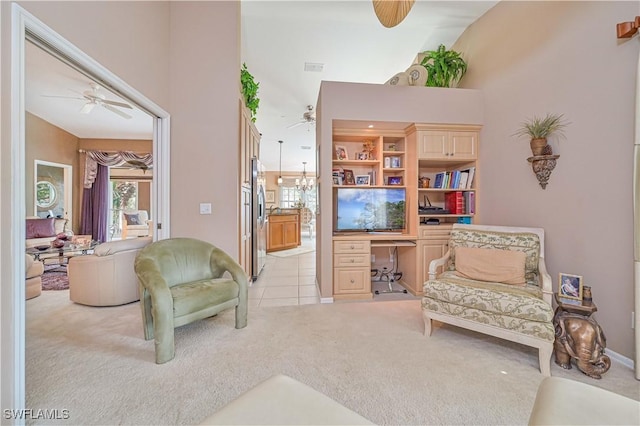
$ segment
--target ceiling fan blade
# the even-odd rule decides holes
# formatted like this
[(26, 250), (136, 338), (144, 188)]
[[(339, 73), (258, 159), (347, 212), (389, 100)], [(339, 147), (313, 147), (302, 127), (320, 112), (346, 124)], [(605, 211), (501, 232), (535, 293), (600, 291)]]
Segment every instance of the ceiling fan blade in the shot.
[(103, 99), (101, 102), (104, 104), (113, 105), (111, 106), (116, 106), (124, 108), (133, 109), (131, 108), (133, 107), (126, 103), (114, 101)]
[(286, 129), (290, 129), (296, 127), (305, 123), (307, 121), (303, 120), (301, 121), (300, 121), (291, 125), (287, 126)]
[(95, 106), (96, 104), (91, 102), (87, 102), (81, 109), (80, 112), (84, 114), (89, 114)]
[(81, 97), (61, 96), (57, 95), (46, 95), (42, 94), (41, 96), (46, 97), (55, 98), (70, 99), (85, 100), (85, 98)]
[(107, 104), (104, 104), (103, 102), (102, 106), (106, 109), (126, 119), (130, 119), (133, 117), (129, 115)]

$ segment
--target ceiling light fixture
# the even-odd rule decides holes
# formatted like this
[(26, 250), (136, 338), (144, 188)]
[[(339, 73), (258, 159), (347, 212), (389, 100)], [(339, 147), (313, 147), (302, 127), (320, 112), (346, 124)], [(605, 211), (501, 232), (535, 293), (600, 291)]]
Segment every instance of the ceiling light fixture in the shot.
[(278, 142), (280, 145), (280, 150), (279, 169), (279, 176), (277, 180), (277, 183), (279, 186), (282, 185), (283, 181), (281, 174), (282, 174), (282, 146), (283, 142), (284, 141), (280, 140)]
[(297, 189), (303, 192), (310, 191), (313, 187), (314, 182), (312, 178), (307, 178), (306, 171), (306, 162), (303, 162), (303, 170), (302, 177), (301, 179), (297, 178), (295, 181), (296, 190)]

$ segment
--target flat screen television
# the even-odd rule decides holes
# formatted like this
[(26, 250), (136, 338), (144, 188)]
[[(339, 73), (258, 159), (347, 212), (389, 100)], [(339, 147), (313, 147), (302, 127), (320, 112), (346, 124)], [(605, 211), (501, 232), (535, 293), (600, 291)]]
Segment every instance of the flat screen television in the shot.
[(350, 231), (403, 231), (406, 227), (406, 188), (374, 188), (340, 187), (335, 189), (334, 198), (335, 219), (334, 228), (335, 232)]

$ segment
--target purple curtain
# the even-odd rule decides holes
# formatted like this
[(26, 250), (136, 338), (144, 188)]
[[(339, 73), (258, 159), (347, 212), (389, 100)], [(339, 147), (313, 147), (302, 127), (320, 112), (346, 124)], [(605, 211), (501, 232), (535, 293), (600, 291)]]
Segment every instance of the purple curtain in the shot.
[(91, 188), (85, 188), (83, 195), (83, 203), (82, 207), (80, 233), (86, 235), (92, 235), (92, 239), (101, 243), (107, 241), (108, 206), (109, 178), (108, 166), (98, 164), (96, 178)]

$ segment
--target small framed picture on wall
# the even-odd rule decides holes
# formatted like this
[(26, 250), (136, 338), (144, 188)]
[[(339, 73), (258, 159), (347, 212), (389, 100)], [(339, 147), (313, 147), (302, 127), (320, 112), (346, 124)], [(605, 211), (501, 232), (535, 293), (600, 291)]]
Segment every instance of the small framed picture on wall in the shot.
[(265, 198), (267, 203), (274, 203), (275, 201), (275, 190), (267, 190), (265, 193)]
[(583, 292), (583, 280), (582, 276), (575, 275), (563, 273), (559, 273), (558, 289), (558, 293), (559, 297), (578, 300), (582, 300)]

